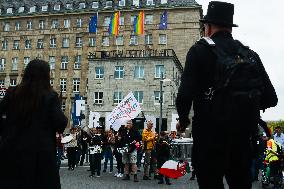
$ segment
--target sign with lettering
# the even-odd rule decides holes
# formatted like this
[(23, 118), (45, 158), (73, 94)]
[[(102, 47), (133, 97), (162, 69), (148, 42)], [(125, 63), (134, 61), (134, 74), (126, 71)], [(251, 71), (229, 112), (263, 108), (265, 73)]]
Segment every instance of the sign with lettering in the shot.
[(112, 128), (117, 131), (120, 127), (122, 123), (124, 123), (128, 120), (133, 119), (138, 116), (138, 115), (142, 110), (138, 102), (134, 96), (132, 92), (130, 92), (113, 110), (109, 116), (107, 117), (108, 121), (107, 122), (111, 128)]
[(89, 122), (88, 127), (90, 128), (94, 128), (99, 127), (99, 122), (100, 114), (98, 112), (94, 112), (90, 111), (89, 118)]

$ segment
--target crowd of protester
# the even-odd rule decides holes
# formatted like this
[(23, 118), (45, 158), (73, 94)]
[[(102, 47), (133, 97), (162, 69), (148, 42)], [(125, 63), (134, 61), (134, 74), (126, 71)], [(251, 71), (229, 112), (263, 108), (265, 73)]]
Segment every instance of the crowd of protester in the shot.
[[(102, 172), (113, 173), (115, 177), (122, 178), (122, 180), (131, 180), (131, 175), (133, 175), (133, 182), (139, 182), (137, 172), (141, 172), (142, 168), (142, 160), (144, 156), (143, 167), (143, 180), (158, 179), (158, 184), (163, 184), (165, 179), (166, 185), (171, 185), (169, 178), (160, 175), (158, 170), (166, 161), (170, 159), (170, 141), (176, 137), (176, 133), (167, 134), (167, 132), (163, 131), (158, 134), (154, 131), (152, 121), (147, 121), (147, 127), (141, 132), (139, 132), (137, 127), (133, 125), (132, 120), (128, 120), (125, 125), (121, 125), (118, 131), (112, 129), (106, 130), (102, 127), (98, 127), (90, 129), (87, 132), (79, 127), (74, 127), (70, 129), (70, 134), (73, 139), (69, 142), (63, 145), (61, 142), (63, 135), (58, 133), (56, 134), (57, 144), (57, 156), (58, 168), (60, 168), (61, 160), (68, 157), (68, 170), (72, 171), (76, 169), (77, 166), (88, 165), (90, 166), (90, 177), (100, 177)], [(114, 169), (114, 157), (116, 161), (116, 172)]]

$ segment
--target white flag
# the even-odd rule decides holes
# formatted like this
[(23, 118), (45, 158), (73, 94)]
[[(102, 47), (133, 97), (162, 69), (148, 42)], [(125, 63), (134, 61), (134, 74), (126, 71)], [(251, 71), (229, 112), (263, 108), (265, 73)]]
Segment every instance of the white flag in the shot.
[(107, 123), (109, 124), (109, 128), (110, 127), (117, 131), (120, 127), (122, 123), (123, 124), (128, 120), (133, 119), (142, 111), (140, 106), (138, 102), (134, 96), (132, 92), (130, 92), (113, 110), (107, 118), (108, 119)]

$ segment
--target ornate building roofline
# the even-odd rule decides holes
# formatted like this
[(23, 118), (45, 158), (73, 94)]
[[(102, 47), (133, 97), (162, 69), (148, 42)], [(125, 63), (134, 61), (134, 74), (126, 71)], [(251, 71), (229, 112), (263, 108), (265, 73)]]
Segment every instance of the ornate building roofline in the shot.
[(139, 6), (133, 4), (133, 0), (124, 0), (126, 4), (120, 5), (119, 1), (101, 0), (77, 0), (73, 1), (67, 0), (56, 0), (58, 1), (50, 0), (4, 0), (0, 0), (0, 17), (7, 17), (18, 16), (44, 14), (56, 13), (89, 12), (113, 11), (118, 10), (137, 10), (144, 9), (142, 10), (161, 9), (186, 8), (201, 8), (201, 5), (197, 4), (195, 0), (167, 0), (167, 3), (161, 4), (163, 0), (152, 0), (154, 4), (147, 4), (148, 1), (144, 0), (138, 0)]

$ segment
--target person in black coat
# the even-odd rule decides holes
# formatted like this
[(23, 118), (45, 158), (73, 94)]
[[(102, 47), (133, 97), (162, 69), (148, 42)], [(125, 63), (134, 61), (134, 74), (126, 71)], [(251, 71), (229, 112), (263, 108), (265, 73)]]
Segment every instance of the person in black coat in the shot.
[(102, 128), (97, 126), (94, 134), (91, 139), (89, 146), (90, 160), (90, 167), (91, 173), (90, 177), (91, 177), (95, 176), (95, 173), (97, 173), (97, 177), (100, 177), (101, 173), (101, 167), (102, 153), (103, 137), (102, 132)]
[(247, 189), (251, 188), (251, 175), (250, 171), (251, 163), (251, 157), (250, 138), (255, 132), (257, 126), (259, 115), (259, 111), (276, 106), (278, 101), (276, 93), (272, 84), (258, 55), (250, 49), (249, 57), (250, 61), (256, 63), (264, 85), (260, 101), (259, 110), (251, 112), (244, 109), (239, 112), (244, 115), (233, 121), (221, 122), (216, 121), (216, 117), (213, 117), (208, 100), (214, 95), (214, 91), (211, 90), (214, 83), (217, 58), (216, 54), (212, 50), (212, 45), (217, 47), (229, 55), (235, 55), (240, 48), (246, 48), (232, 38), (232, 27), (238, 26), (233, 23), (234, 5), (229, 3), (213, 1), (209, 3), (206, 16), (200, 21), (204, 23), (205, 30), (204, 33), (206, 38), (201, 39), (194, 45), (190, 49), (187, 55), (185, 64), (184, 71), (181, 77), (181, 81), (176, 101), (176, 106), (179, 117), (179, 130), (184, 131), (190, 122), (188, 116), (193, 103), (194, 115), (192, 125), (193, 147), (193, 162), (199, 186), (201, 189), (214, 188), (223, 188), (223, 176), (225, 176), (230, 188), (238, 188)]
[[(170, 146), (168, 138), (167, 139), (167, 134), (163, 131), (160, 133), (160, 137), (157, 143), (156, 144), (157, 165), (157, 168), (160, 169), (164, 163), (170, 159), (170, 150), (171, 146)], [(159, 180), (158, 184), (163, 184), (164, 182), (164, 175), (160, 174), (159, 175)], [(167, 185), (171, 185), (171, 184), (168, 177), (165, 176), (165, 180)]]
[(0, 142), (0, 177), (1, 189), (25, 189), (29, 188), (56, 189), (61, 189), (59, 173), (56, 161), (56, 132), (62, 133), (67, 125), (67, 119), (61, 109), (61, 104), (57, 93), (52, 88), (50, 84), (50, 71), (49, 64), (42, 60), (35, 59), (28, 64), (25, 70), (21, 83), (14, 88), (10, 88), (4, 98), (0, 103), (0, 116), (6, 115), (5, 124), (0, 124), (2, 139)]

